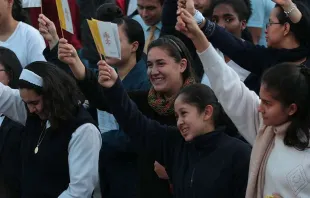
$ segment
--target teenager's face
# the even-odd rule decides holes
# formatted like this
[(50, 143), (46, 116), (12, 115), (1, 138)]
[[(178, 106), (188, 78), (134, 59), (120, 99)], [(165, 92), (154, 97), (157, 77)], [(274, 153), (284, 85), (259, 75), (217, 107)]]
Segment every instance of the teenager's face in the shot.
[(216, 23), (220, 26), (224, 28), (235, 36), (239, 38), (241, 38), (242, 31), (245, 29), (246, 25), (246, 21), (244, 20), (240, 21), (237, 14), (231, 5), (225, 4), (220, 4), (214, 8), (212, 17), (212, 21)]
[(121, 53), (121, 60), (114, 58), (106, 57), (106, 61), (109, 65), (117, 67), (120, 66), (126, 65), (132, 55), (136, 53), (138, 46), (138, 42), (130, 43), (128, 38), (124, 29), (124, 25), (119, 25), (118, 28), (120, 41)]
[(139, 14), (143, 20), (146, 25), (151, 26), (156, 25), (159, 21), (160, 23), (162, 12), (162, 6), (160, 2), (160, 0), (137, 0), (137, 5)]
[(269, 26), (268, 24), (265, 32), (266, 34), (266, 39), (268, 47), (277, 48), (281, 48), (281, 43), (283, 40), (286, 34), (285, 33), (287, 26), (288, 25), (279, 24), (279, 20), (278, 20), (277, 16), (281, 10), (279, 9), (281, 8), (274, 8), (271, 13), (270, 15), (269, 22)]
[(9, 76), (7, 72), (2, 64), (0, 64), (0, 82), (5, 85), (8, 86), (10, 81), (10, 80)]
[(296, 109), (292, 106), (286, 107), (283, 106), (280, 101), (276, 100), (274, 97), (274, 93), (268, 90), (264, 84), (263, 83), (260, 89), (260, 94), (261, 102), (259, 106), (258, 110), (262, 115), (263, 121), (265, 125), (270, 126), (278, 126), (283, 124), (288, 121), (289, 117), (290, 116), (294, 114)]
[(43, 97), (37, 94), (34, 90), (30, 89), (26, 89), (25, 88), (18, 90), (20, 91), (20, 95), (22, 99), (27, 105), (28, 109), (29, 109), (30, 113), (36, 114), (43, 120), (47, 119), (47, 117), (43, 112)]
[(176, 94), (179, 90), (183, 83), (182, 73), (184, 72), (187, 66), (187, 61), (183, 58), (180, 63), (177, 63), (174, 58), (169, 55), (167, 51), (162, 49), (158, 47), (154, 47), (148, 52), (147, 65), (148, 67), (147, 72), (151, 83), (156, 91), (165, 94), (172, 95)]
[(199, 112), (198, 108), (195, 106), (184, 102), (182, 98), (183, 98), (181, 94), (175, 101), (174, 107), (177, 121), (177, 126), (181, 134), (185, 140), (186, 141), (191, 141), (196, 137), (201, 135), (204, 134), (207, 123), (207, 121), (211, 116), (207, 114), (209, 113), (203, 112)]

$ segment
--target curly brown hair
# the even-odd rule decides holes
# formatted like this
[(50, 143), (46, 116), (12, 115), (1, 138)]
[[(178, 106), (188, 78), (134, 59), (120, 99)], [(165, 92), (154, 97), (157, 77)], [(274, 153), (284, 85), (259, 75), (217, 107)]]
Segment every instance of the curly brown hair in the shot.
[(74, 117), (78, 109), (84, 100), (83, 94), (82, 94), (77, 85), (75, 80), (65, 72), (60, 69), (56, 66), (51, 63), (47, 62), (33, 62), (24, 68), (33, 72), (42, 77), (43, 81), (43, 87), (38, 86), (24, 80), (19, 80), (19, 88), (22, 89), (24, 88), (33, 90), (39, 95), (43, 96), (43, 110), (49, 114), (48, 118), (50, 122), (52, 128), (58, 128), (61, 122), (68, 120)]

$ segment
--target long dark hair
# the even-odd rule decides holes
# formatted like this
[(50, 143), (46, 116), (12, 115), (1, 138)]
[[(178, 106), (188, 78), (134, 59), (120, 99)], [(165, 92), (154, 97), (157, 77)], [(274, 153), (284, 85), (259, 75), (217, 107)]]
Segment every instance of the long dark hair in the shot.
[(213, 108), (213, 115), (214, 127), (217, 128), (221, 126), (225, 126), (226, 128), (225, 132), (229, 135), (233, 137), (240, 138), (240, 136), (236, 127), (233, 123), (232, 121), (227, 115), (224, 110), (222, 106), (218, 101), (218, 100), (213, 91), (211, 88), (203, 84), (194, 84), (184, 88), (180, 91), (178, 96), (182, 96), (182, 99), (184, 103), (190, 104), (196, 107), (200, 113), (202, 113), (207, 105), (211, 105)]
[(196, 78), (195, 74), (192, 68), (193, 64), (193, 60), (191, 55), (188, 49), (182, 41), (178, 38), (174, 36), (170, 35), (165, 35), (151, 42), (151, 43), (148, 47), (147, 54), (152, 48), (157, 47), (167, 51), (170, 57), (173, 57), (176, 62), (179, 63), (183, 58), (187, 60), (187, 66), (186, 70), (182, 73), (183, 79), (184, 80), (185, 80), (190, 77), (195, 78)]
[(279, 23), (283, 24), (288, 23), (290, 24), (290, 30), (295, 36), (297, 41), (298, 40), (301, 46), (302, 45), (309, 47), (310, 41), (309, 37), (310, 31), (310, 13), (309, 4), (304, 1), (296, 0), (294, 2), (299, 10), (302, 14), (302, 22), (297, 23), (293, 23), (290, 19), (290, 18), (285, 15), (283, 8), (279, 5), (277, 3), (275, 7), (280, 9), (280, 11), (277, 17), (279, 21)]
[(12, 15), (13, 17), (16, 21), (20, 21), (25, 23), (30, 24), (30, 20), (28, 15), (26, 11), (22, 8), (22, 5), (21, 0), (14, 0), (12, 11)]
[(308, 148), (309, 142), (310, 113), (310, 70), (304, 66), (296, 66), (296, 64), (288, 63), (283, 63), (266, 70), (262, 78), (262, 85), (266, 87), (267, 90), (271, 92), (276, 100), (280, 101), (283, 107), (287, 107), (293, 104), (297, 104), (297, 110), (295, 114), (289, 117), (289, 121), (292, 121), (286, 132), (284, 140), (285, 145), (289, 146), (294, 147), (299, 150), (304, 150)]
[(4, 47), (0, 47), (0, 64), (4, 67), (5, 71), (9, 77), (9, 82), (8, 86), (9, 86), (14, 89), (17, 89), (18, 87), (18, 80), (22, 70), (22, 67), (20, 62), (14, 52), (9, 49)]
[(61, 122), (68, 120), (74, 117), (84, 98), (77, 85), (75, 80), (70, 76), (56, 66), (51, 63), (38, 61), (39, 62), (33, 62), (24, 68), (27, 69), (42, 77), (43, 81), (43, 87), (38, 86), (24, 80), (19, 80), (19, 89), (30, 89), (35, 91), (39, 95), (43, 95), (43, 108), (44, 112), (48, 113), (49, 117), (48, 118), (53, 128), (58, 128)]

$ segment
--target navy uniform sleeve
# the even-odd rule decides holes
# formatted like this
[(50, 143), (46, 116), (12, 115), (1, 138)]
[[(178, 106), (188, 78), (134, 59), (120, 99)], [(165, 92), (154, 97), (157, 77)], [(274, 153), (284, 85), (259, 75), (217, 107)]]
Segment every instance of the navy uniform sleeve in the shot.
[(259, 76), (268, 68), (274, 65), (282, 62), (286, 62), (297, 61), (302, 59), (308, 56), (309, 52), (307, 48), (302, 47), (294, 49), (281, 49), (267, 48), (263, 46), (255, 45), (247, 41), (242, 41), (241, 39), (237, 38), (223, 28), (208, 20), (207, 19), (206, 25), (202, 29), (214, 47), (219, 49), (220, 51), (231, 59), (240, 66), (245, 69)]
[(154, 153), (158, 162), (166, 166), (171, 166), (170, 162), (172, 158), (174, 151), (175, 146), (178, 141), (181, 141), (181, 136), (176, 127), (169, 127), (161, 124), (156, 121), (149, 119), (140, 112), (134, 102), (130, 100), (120, 80), (119, 79), (113, 87), (109, 89), (105, 89), (105, 94), (109, 103), (109, 106), (113, 114), (123, 131), (128, 134), (131, 138), (135, 139), (139, 138), (142, 145), (147, 145), (145, 149), (150, 153)]

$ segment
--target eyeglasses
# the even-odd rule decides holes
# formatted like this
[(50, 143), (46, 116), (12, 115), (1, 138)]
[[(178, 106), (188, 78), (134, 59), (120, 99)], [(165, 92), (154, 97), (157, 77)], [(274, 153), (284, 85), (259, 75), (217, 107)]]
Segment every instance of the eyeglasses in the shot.
[(277, 24), (282, 24), (282, 23), (268, 22), (266, 25), (266, 29), (272, 25)]

